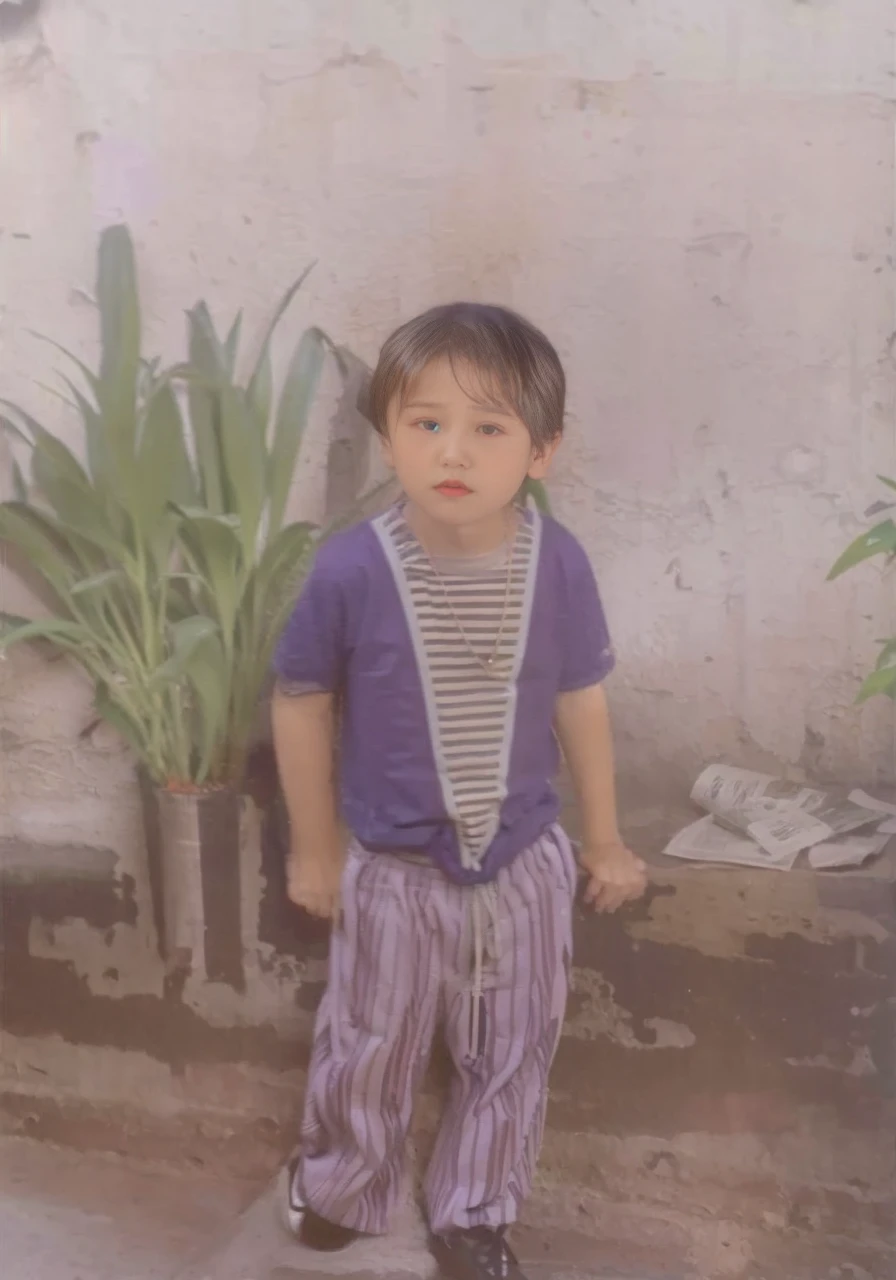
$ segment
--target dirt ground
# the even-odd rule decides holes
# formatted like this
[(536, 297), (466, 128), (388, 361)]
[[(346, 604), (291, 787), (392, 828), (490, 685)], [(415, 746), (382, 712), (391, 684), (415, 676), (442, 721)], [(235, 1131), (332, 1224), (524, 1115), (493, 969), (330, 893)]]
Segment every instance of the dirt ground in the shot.
[[(361, 1242), (338, 1255), (310, 1255), (288, 1237), (278, 1220), (279, 1180), (259, 1185), (257, 1174), (242, 1178), (193, 1166), (189, 1159), (179, 1165), (92, 1150), (83, 1151), (18, 1136), (0, 1136), (0, 1239), (3, 1280), (323, 1280), (431, 1280), (434, 1265), (427, 1249), (424, 1227), (409, 1197), (390, 1238)], [(604, 1269), (593, 1270), (589, 1256), (552, 1257), (548, 1240), (531, 1240), (525, 1266), (534, 1280), (609, 1280)], [(625, 1269), (626, 1280), (656, 1280), (655, 1273), (633, 1272)]]
[(258, 1187), (252, 1182), (217, 1177), (205, 1170), (144, 1161), (98, 1152), (81, 1152), (23, 1138), (0, 1137), (0, 1243), (3, 1280), (169, 1280), (206, 1249), (252, 1199)]

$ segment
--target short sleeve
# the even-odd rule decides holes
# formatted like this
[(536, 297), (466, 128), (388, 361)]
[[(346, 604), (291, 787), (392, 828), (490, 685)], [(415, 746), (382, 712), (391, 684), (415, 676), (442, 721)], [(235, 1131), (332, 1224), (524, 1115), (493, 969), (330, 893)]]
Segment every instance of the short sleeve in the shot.
[(558, 576), (562, 584), (563, 598), (560, 604), (562, 652), (559, 692), (572, 692), (601, 683), (615, 666), (615, 656), (595, 576), (585, 551), (572, 535), (567, 535), (561, 547), (562, 568)]
[(273, 665), (278, 684), (288, 692), (336, 692), (341, 682), (345, 660), (346, 634), (346, 598), (344, 586), (326, 549), (322, 549), (318, 554), (298, 600), (276, 648)]

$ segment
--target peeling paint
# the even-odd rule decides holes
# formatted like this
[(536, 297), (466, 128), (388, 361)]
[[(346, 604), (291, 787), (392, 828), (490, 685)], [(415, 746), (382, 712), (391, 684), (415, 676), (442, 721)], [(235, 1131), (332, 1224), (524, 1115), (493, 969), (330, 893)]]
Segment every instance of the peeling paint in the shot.
[(654, 1032), (656, 1036), (655, 1045), (641, 1047), (668, 1048), (689, 1048), (697, 1043), (697, 1038), (692, 1030), (684, 1024), (675, 1022), (661, 1017), (645, 1018), (644, 1026)]
[(578, 1040), (592, 1040), (602, 1037), (628, 1049), (651, 1050), (674, 1048), (688, 1048), (696, 1043), (696, 1037), (687, 1026), (662, 1017), (651, 1017), (642, 1021), (642, 1035), (636, 1034), (631, 1013), (619, 1006), (614, 1000), (612, 985), (596, 972), (579, 969), (573, 969), (570, 986), (571, 998), (564, 1034)]
[(851, 1060), (845, 1067), (841, 1063), (823, 1055), (819, 1055), (808, 1058), (786, 1058), (788, 1065), (799, 1067), (806, 1067), (837, 1071), (846, 1071), (847, 1074), (858, 1077), (873, 1077), (879, 1074), (867, 1045), (856, 1050)]
[[(727, 957), (747, 955), (749, 938), (754, 934), (769, 939), (782, 938), (796, 931), (808, 942), (823, 944), (846, 937), (884, 943), (891, 935), (885, 923), (863, 911), (829, 907), (818, 909), (819, 880), (815, 873), (795, 871), (784, 878), (731, 872), (730, 868), (704, 868), (667, 875), (662, 871), (654, 872), (654, 885), (676, 885), (675, 895), (658, 895), (652, 900), (648, 917), (631, 924), (632, 937), (647, 940), (659, 940), (695, 948), (703, 954)], [(887, 862), (868, 872), (870, 893), (885, 895), (890, 882)]]

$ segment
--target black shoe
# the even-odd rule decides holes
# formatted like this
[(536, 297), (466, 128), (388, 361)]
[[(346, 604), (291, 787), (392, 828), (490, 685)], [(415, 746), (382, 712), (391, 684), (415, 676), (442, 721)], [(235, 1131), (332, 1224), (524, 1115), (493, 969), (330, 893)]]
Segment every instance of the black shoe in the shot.
[(334, 1252), (345, 1248), (356, 1240), (360, 1233), (328, 1221), (309, 1208), (300, 1195), (297, 1185), (298, 1155), (287, 1164), (287, 1185), (284, 1209), (285, 1224), (293, 1236), (305, 1247), (320, 1252)]
[(477, 1227), (467, 1230), (459, 1230), (431, 1237), (431, 1249), (439, 1265), (441, 1277), (445, 1280), (527, 1280), (507, 1242), (504, 1228)]

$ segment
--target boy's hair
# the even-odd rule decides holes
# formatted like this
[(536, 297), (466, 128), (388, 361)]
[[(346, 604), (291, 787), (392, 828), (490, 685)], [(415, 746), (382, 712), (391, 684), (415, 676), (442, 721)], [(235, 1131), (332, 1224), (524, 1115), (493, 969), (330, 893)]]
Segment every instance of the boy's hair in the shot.
[(429, 362), (444, 357), (456, 373), (458, 366), (469, 365), (482, 379), (487, 389), (510, 407), (527, 426), (535, 446), (541, 450), (562, 434), (566, 385), (564, 371), (556, 351), (544, 334), (524, 318), (503, 307), (466, 302), (459, 302), (434, 308), (399, 327), (384, 344), (367, 393), (367, 413), (379, 435), (387, 435), (387, 410), (395, 397), (402, 398), (408, 387)]

